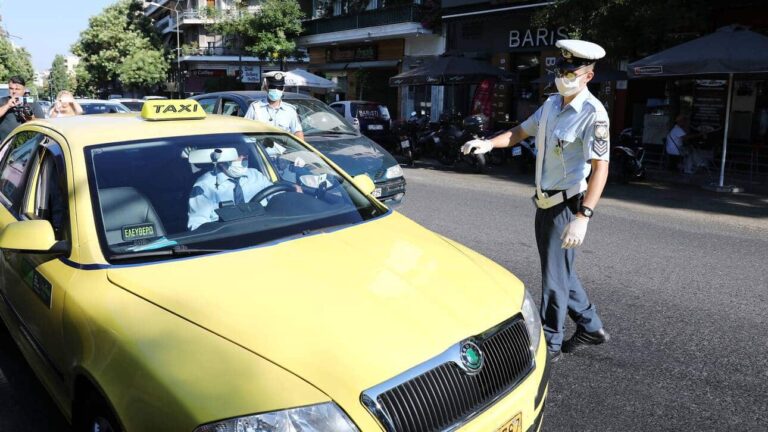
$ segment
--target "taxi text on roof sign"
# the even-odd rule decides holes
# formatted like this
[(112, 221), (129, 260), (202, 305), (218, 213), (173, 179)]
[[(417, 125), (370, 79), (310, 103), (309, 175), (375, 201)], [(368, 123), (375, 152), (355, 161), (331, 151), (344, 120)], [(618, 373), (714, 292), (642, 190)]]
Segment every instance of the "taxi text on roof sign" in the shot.
[(197, 101), (185, 99), (183, 100), (150, 100), (144, 103), (141, 113), (143, 119), (155, 121), (162, 120), (178, 120), (201, 119), (206, 118), (206, 113)]

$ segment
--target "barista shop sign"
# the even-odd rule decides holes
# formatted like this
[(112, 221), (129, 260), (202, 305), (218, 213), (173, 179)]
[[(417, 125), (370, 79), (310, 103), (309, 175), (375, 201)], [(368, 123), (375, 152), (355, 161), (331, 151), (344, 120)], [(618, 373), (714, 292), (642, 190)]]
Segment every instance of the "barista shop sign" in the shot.
[(556, 41), (562, 39), (568, 39), (568, 35), (564, 27), (560, 27), (556, 29), (539, 28), (533, 29), (529, 28), (525, 29), (513, 29), (509, 31), (508, 38), (508, 45), (509, 49), (539, 48), (554, 46)]

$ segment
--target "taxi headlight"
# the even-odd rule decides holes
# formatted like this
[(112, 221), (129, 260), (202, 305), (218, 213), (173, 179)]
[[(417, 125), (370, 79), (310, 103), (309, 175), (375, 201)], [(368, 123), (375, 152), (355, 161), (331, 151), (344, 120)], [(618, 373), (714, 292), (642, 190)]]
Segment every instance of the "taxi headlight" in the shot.
[(527, 289), (526, 288), (524, 300), (522, 306), (522, 312), (529, 335), (530, 343), (530, 349), (535, 353), (538, 347), (542, 330), (540, 318), (538, 309)]
[(395, 165), (387, 169), (386, 174), (386, 178), (390, 179), (403, 176), (403, 171), (400, 165)]
[(238, 432), (242, 431), (257, 432), (292, 432), (296, 431), (309, 432), (358, 432), (357, 428), (341, 409), (334, 402), (315, 405), (235, 418), (205, 425), (196, 428), (194, 432)]

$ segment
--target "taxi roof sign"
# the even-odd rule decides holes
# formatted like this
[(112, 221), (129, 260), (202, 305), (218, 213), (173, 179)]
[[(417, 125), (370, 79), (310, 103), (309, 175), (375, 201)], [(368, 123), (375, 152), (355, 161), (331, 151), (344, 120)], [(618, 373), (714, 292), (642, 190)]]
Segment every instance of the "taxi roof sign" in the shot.
[(141, 117), (146, 120), (154, 121), (177, 120), (204, 119), (207, 113), (197, 101), (189, 99), (169, 99), (167, 100), (149, 100), (144, 103), (141, 113)]

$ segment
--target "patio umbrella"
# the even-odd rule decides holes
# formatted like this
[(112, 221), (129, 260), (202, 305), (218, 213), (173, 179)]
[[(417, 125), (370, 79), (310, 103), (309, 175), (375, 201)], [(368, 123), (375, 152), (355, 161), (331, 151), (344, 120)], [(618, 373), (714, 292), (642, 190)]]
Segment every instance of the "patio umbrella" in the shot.
[(291, 87), (303, 87), (329, 89), (335, 88), (336, 84), (332, 81), (306, 71), (306, 70), (297, 68), (297, 69), (292, 70), (285, 73), (285, 85)]
[(443, 55), (421, 66), (396, 75), (389, 80), (389, 84), (394, 87), (412, 85), (444, 85), (475, 84), (489, 78), (512, 81), (514, 79), (514, 75), (488, 63), (459, 56)]
[(719, 188), (723, 188), (725, 166), (733, 84), (733, 74), (768, 72), (768, 37), (747, 30), (741, 26), (732, 25), (724, 27), (713, 33), (676, 46), (629, 64), (628, 73), (630, 78), (681, 76), (686, 75), (728, 74), (729, 80), (726, 108)]

